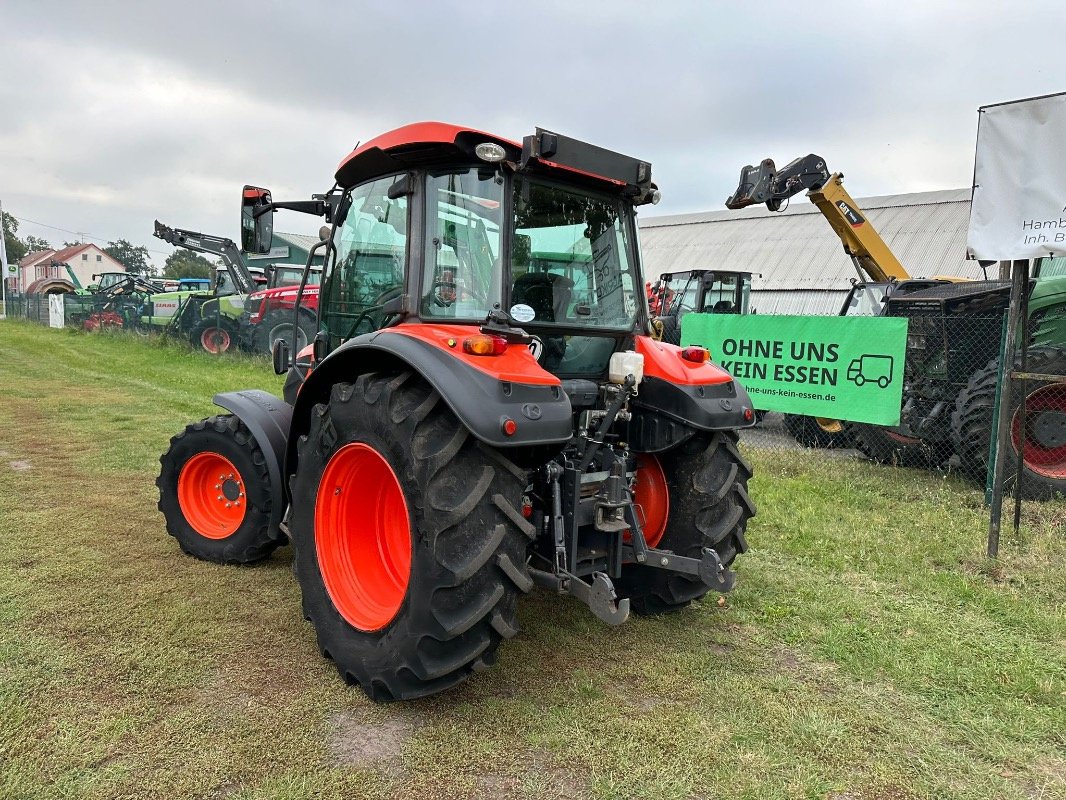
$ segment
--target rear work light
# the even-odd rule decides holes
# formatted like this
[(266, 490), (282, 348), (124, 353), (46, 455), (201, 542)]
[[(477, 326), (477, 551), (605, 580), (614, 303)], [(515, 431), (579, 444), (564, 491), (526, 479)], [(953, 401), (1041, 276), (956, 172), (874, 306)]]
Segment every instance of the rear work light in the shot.
[(689, 346), (681, 349), (681, 357), (685, 360), (696, 363), (701, 363), (709, 361), (710, 357), (709, 349), (699, 346)]
[(501, 355), (507, 350), (507, 340), (500, 336), (482, 334), (465, 338), (463, 341), (463, 351), (468, 354), (472, 355), (489, 356), (496, 356)]

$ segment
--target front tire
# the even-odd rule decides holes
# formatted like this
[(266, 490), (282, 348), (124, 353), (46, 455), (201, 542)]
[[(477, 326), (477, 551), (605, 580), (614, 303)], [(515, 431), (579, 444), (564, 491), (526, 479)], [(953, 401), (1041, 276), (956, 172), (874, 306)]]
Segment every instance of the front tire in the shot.
[(282, 541), (281, 534), (270, 532), (271, 500), (270, 481), (264, 454), (247, 427), (233, 415), (219, 415), (191, 424), (174, 437), (160, 459), (161, 471), (156, 483), (160, 493), (158, 507), (165, 517), (167, 532), (174, 536), (185, 553), (207, 561), (230, 564), (251, 563), (266, 558)]
[[(748, 520), (757, 512), (747, 493), (747, 483), (753, 470), (737, 449), (738, 435), (732, 431), (722, 431), (707, 435), (701, 434), (692, 437), (674, 450), (655, 456), (662, 471), (668, 496), (668, 508), (665, 530), (655, 547), (699, 559), (704, 548), (714, 548), (724, 566), (729, 567), (738, 554), (747, 551), (745, 535)], [(623, 575), (615, 582), (620, 596), (629, 597), (633, 611), (643, 616), (679, 610), (708, 593), (708, 587), (698, 578), (635, 564), (623, 566)], [(638, 502), (642, 502), (638, 475)]]
[(308, 434), (300, 439), (298, 469), (292, 483), (293, 507), (290, 530), (295, 553), (293, 571), (302, 589), (304, 614), (314, 625), (321, 650), (349, 683), (358, 683), (373, 700), (382, 701), (417, 698), (447, 689), (494, 662), (497, 645), (517, 632), (517, 597), (533, 587), (525, 565), (527, 547), (534, 530), (518, 512), (528, 476), (505, 456), (480, 444), (449, 410), (438, 393), (419, 376), (406, 371), (399, 375), (371, 374), (333, 387), (329, 403), (316, 405)]

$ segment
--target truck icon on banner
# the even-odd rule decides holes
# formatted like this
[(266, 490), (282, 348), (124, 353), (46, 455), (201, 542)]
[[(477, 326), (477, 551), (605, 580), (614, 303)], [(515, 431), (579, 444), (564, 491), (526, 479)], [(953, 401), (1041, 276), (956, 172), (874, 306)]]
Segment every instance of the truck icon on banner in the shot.
[(892, 356), (864, 354), (850, 363), (847, 372), (847, 378), (858, 386), (862, 386), (868, 382), (875, 383), (881, 388), (887, 388), (893, 377), (894, 360)]

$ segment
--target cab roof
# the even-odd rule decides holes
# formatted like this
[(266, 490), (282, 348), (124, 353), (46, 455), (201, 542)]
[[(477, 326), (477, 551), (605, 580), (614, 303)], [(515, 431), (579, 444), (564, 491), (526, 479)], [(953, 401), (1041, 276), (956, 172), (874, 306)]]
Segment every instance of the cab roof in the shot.
[(419, 164), (451, 159), (475, 159), (474, 147), (483, 142), (492, 142), (505, 147), (508, 160), (517, 161), (521, 154), (521, 144), (474, 129), (442, 122), (427, 121), (409, 124), (382, 134), (358, 146), (339, 165), (336, 174), (338, 184), (347, 187), (373, 177), (418, 166)]
[(472, 128), (442, 122), (429, 121), (410, 124), (390, 131), (361, 144), (340, 163), (336, 172), (337, 183), (345, 188), (372, 178), (440, 162), (478, 162), (475, 146), (488, 142), (500, 145), (505, 151), (504, 159), (525, 169), (528, 162), (535, 162), (540, 169), (564, 171), (573, 177), (619, 188), (632, 187), (635, 195), (645, 195), (650, 186), (650, 164), (538, 128), (535, 134), (521, 143)]

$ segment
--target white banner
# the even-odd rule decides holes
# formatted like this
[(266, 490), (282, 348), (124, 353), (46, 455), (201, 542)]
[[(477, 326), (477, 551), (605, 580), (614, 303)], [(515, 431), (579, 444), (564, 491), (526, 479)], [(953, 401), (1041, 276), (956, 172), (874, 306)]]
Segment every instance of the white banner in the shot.
[(1066, 255), (1066, 93), (983, 107), (979, 111), (973, 194), (967, 242), (968, 256), (982, 260), (1013, 260)]
[(56, 328), (64, 328), (65, 318), (64, 298), (62, 294), (48, 294), (49, 308), (49, 327)]

